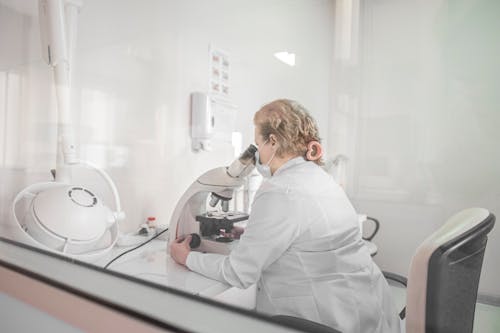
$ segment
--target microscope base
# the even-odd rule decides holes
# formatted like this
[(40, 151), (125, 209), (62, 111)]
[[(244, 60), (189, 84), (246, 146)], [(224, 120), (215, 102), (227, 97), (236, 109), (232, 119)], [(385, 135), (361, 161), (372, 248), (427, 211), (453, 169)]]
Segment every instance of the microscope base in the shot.
[(201, 244), (201, 246), (194, 250), (197, 251), (207, 253), (215, 253), (219, 254), (228, 255), (235, 247), (238, 243), (240, 241), (236, 240), (231, 241), (233, 242), (226, 243), (222, 242), (218, 242), (214, 240), (206, 239), (202, 238)]

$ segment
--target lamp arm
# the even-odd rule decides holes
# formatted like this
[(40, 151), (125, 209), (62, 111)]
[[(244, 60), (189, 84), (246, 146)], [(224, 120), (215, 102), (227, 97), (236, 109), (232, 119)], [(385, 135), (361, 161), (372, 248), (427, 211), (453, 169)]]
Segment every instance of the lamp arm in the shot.
[(120, 196), (115, 184), (109, 175), (105, 170), (94, 164), (90, 162), (86, 161), (79, 160), (77, 164), (83, 165), (90, 168), (95, 170), (106, 182), (111, 190), (114, 198), (115, 204), (115, 210), (114, 214), (117, 221), (121, 221), (125, 218), (125, 214), (122, 210)]

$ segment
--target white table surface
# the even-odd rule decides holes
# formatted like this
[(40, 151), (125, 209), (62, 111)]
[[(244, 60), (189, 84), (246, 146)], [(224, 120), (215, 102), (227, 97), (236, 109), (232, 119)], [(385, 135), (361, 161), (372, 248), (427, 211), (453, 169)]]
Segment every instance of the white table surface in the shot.
[[(165, 240), (154, 240), (149, 243), (137, 249), (122, 256), (111, 264), (107, 269), (119, 272), (140, 279), (181, 290), (196, 295), (216, 299), (234, 305), (249, 309), (255, 308), (255, 285), (245, 290), (229, 286), (229, 285), (207, 278), (197, 273), (191, 271), (185, 267), (176, 263), (166, 251), (167, 243)], [(93, 262), (93, 264), (103, 267), (111, 260), (121, 253), (122, 253), (134, 246), (124, 247), (116, 246), (105, 255), (98, 260)], [(145, 236), (144, 241), (148, 240)]]

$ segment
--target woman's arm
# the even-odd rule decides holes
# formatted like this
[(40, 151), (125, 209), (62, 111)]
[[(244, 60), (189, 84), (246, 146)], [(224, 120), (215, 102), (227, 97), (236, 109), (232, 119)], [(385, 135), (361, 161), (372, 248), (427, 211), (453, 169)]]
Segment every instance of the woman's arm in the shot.
[(213, 279), (241, 288), (246, 288), (257, 282), (264, 270), (284, 253), (299, 233), (299, 222), (295, 206), (286, 193), (274, 192), (266, 192), (256, 197), (248, 224), (237, 246), (229, 255), (207, 254), (196, 252), (190, 252), (186, 261), (186, 266), (192, 270)]

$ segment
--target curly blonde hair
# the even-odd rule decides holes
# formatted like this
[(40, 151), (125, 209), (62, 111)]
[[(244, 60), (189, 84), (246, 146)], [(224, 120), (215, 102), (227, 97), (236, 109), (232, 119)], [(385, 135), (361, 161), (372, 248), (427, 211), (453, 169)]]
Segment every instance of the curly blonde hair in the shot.
[[(290, 154), (296, 156), (306, 156), (308, 148), (308, 144), (313, 141), (321, 142), (318, 129), (316, 123), (310, 114), (302, 105), (295, 101), (286, 99), (280, 99), (263, 106), (254, 116), (254, 123), (265, 140), (268, 140), (271, 133), (275, 136), (279, 145), (276, 154), (281, 157), (285, 154)], [(323, 161), (320, 159), (313, 161), (322, 166)]]

